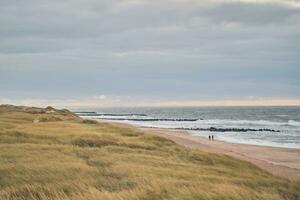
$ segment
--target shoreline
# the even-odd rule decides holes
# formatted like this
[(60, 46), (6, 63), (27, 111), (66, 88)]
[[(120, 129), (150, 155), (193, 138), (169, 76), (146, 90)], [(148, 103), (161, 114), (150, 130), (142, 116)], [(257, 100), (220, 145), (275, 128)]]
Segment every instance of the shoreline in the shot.
[(147, 128), (125, 123), (119, 122), (114, 122), (106, 120), (98, 120), (96, 121), (108, 123), (115, 125), (129, 128), (137, 130), (144, 133), (158, 136), (166, 138), (171, 140), (175, 142), (180, 145), (190, 148), (208, 152), (212, 153), (223, 154), (227, 155), (246, 161), (250, 162), (274, 175), (296, 181), (300, 181), (300, 149), (287, 148), (266, 146), (247, 144), (233, 143), (217, 140), (211, 141), (204, 137), (200, 136), (195, 136), (185, 130), (181, 130), (160, 128)]

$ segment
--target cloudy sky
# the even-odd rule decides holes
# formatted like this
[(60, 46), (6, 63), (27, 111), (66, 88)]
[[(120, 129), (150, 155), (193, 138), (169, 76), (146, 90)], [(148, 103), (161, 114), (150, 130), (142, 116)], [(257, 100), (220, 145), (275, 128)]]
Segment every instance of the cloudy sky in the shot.
[(210, 101), (237, 100), (247, 101), (252, 99), (296, 101), (300, 100), (300, 0), (64, 0), (0, 0), (0, 103), (21, 103), (32, 102), (82, 104), (120, 105), (124, 103), (149, 102), (157, 103)]

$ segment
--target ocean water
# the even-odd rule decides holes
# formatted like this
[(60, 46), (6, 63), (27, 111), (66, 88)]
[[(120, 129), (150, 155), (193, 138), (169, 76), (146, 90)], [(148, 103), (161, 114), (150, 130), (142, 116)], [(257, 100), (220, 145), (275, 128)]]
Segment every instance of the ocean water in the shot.
[(103, 119), (117, 121), (147, 127), (186, 129), (191, 134), (195, 136), (202, 136), (206, 137), (213, 134), (216, 139), (230, 142), (239, 143), (262, 145), (279, 147), (296, 148), (300, 149), (300, 107), (286, 106), (288, 107), (187, 107), (165, 108), (103, 108), (78, 109), (73, 111), (84, 117), (98, 119)]

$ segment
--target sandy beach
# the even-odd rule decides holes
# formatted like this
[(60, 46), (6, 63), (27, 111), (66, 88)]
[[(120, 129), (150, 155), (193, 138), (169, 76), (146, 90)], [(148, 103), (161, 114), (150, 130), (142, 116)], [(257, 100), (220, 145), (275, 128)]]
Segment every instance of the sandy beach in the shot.
[(198, 136), (194, 136), (187, 132), (188, 131), (170, 129), (152, 128), (145, 128), (122, 123), (108, 122), (122, 126), (130, 127), (136, 129), (137, 129), (145, 133), (167, 138), (181, 145), (185, 146), (189, 148), (193, 148), (208, 152), (225, 154), (230, 156), (250, 162), (267, 171), (274, 175), (286, 178), (293, 180), (300, 181), (300, 149), (282, 148), (253, 145), (232, 143), (215, 140), (214, 141), (210, 141), (206, 138)]

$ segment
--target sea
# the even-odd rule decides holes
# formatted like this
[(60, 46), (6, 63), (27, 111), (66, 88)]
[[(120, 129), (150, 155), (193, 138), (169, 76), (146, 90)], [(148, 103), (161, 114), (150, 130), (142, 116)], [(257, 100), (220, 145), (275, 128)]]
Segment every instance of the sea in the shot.
[(162, 128), (183, 129), (193, 136), (207, 137), (214, 134), (214, 139), (235, 143), (249, 144), (300, 149), (300, 106), (276, 106), (258, 107), (250, 106), (248, 107), (158, 107), (102, 108), (77, 109), (72, 110), (82, 117), (93, 119), (102, 119), (136, 125), (143, 127), (158, 128)]

